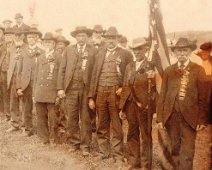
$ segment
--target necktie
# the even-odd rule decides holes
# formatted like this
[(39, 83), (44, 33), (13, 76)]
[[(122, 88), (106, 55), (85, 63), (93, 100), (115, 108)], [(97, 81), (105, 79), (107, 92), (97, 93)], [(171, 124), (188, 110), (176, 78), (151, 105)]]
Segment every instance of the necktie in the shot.
[(83, 47), (81, 45), (78, 52), (80, 57), (82, 57), (83, 51)]

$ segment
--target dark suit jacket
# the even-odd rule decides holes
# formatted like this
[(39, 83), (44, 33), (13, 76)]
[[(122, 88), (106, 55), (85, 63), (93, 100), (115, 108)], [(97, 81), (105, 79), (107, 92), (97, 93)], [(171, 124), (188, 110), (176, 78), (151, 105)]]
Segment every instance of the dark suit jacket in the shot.
[[(203, 83), (203, 79), (205, 75), (204, 70), (202, 67), (192, 62), (190, 62), (186, 69), (190, 72), (189, 75), (187, 88), (186, 93), (184, 100), (185, 101), (179, 101), (179, 105), (181, 113), (183, 116), (185, 120), (191, 127), (195, 129), (198, 124), (202, 124), (202, 118), (200, 117), (204, 117), (204, 114), (199, 112), (200, 100), (202, 94), (203, 96), (202, 89), (204, 88)], [(172, 113), (176, 98), (180, 89), (181, 73), (179, 69), (177, 63), (176, 64), (169, 66), (165, 71), (164, 70), (161, 90), (158, 103), (157, 112), (157, 121), (163, 123), (164, 125), (169, 118)]]
[(19, 29), (22, 31), (26, 31), (31, 27), (29, 26), (24, 23), (20, 26), (22, 27), (18, 27), (17, 25), (12, 26), (14, 27), (12, 28)]
[[(78, 52), (77, 45), (70, 45), (65, 49), (61, 62), (59, 70), (58, 78), (57, 83), (57, 89), (60, 90), (64, 90), (66, 91), (73, 77), (74, 72), (76, 67), (77, 59), (79, 56)], [(85, 50), (86, 51), (88, 52), (88, 59), (84, 73), (85, 88), (89, 89), (92, 72), (95, 60), (96, 49), (90, 45), (88, 44), (87, 43)]]
[[(2, 70), (2, 65), (4, 61), (5, 63), (6, 61), (6, 64), (8, 67), (9, 57), (7, 54), (7, 48), (6, 44), (2, 44), (2, 46), (0, 48), (0, 70)], [(3, 70), (3, 71), (7, 71), (5, 70)]]
[[(132, 100), (133, 99), (142, 104), (144, 109), (148, 104), (148, 81), (147, 74), (146, 72), (153, 69), (152, 65), (146, 60), (145, 59), (136, 72), (136, 62), (131, 62), (131, 63), (127, 65), (126, 69), (125, 74), (122, 91), (121, 96), (121, 98), (119, 108), (124, 111), (125, 104), (126, 104), (128, 100)], [(154, 102), (155, 102), (155, 91), (156, 93), (155, 84), (155, 80), (151, 80), (151, 103)], [(151, 109), (155, 110), (154, 108)], [(137, 77), (136, 79), (134, 78)], [(154, 106), (155, 108), (155, 103)]]
[[(107, 51), (107, 49), (106, 48), (102, 48), (97, 54), (96, 56), (96, 60), (93, 71), (91, 81), (91, 86), (89, 91), (89, 95), (87, 96), (95, 98), (100, 74), (101, 72), (104, 61)], [(120, 67), (121, 77), (121, 85), (122, 85), (125, 72), (125, 71), (127, 65), (128, 64), (133, 61), (133, 58), (132, 54), (123, 49), (119, 47), (117, 47), (114, 55), (115, 55), (121, 59)]]
[[(7, 73), (7, 87), (9, 90), (12, 78), (14, 75), (15, 68), (16, 70), (18, 66), (18, 60), (19, 62), (20, 58), (17, 53), (16, 47), (14, 46), (12, 46), (9, 51), (9, 65)], [(19, 52), (20, 54), (21, 52), (26, 46), (24, 43), (22, 47), (20, 47)]]
[[(34, 86), (33, 88), (35, 100), (36, 102), (55, 103), (56, 98), (57, 94), (57, 79), (59, 68), (61, 57), (62, 56), (58, 53), (54, 52), (53, 55), (52, 60), (50, 61), (46, 58), (45, 53), (39, 56), (35, 71), (34, 84), (33, 82)], [(52, 76), (50, 76), (50, 64), (54, 65)]]
[(26, 46), (22, 51), (20, 55), (21, 58), (20, 59), (18, 63), (18, 69), (17, 73), (16, 88), (18, 89), (22, 89), (23, 91), (27, 88), (30, 83), (30, 81), (34, 79), (32, 72), (34, 72), (35, 67), (34, 63), (38, 61), (37, 60), (42, 53), (44, 53), (44, 51), (38, 47), (36, 47), (35, 52), (31, 54), (29, 53), (28, 46)]

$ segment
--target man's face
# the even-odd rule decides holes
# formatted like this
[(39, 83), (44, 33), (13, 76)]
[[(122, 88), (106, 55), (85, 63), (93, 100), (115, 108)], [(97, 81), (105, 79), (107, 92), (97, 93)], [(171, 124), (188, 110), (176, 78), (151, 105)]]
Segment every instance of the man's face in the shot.
[(44, 48), (47, 50), (45, 51), (50, 51), (54, 49), (55, 45), (55, 41), (53, 40), (44, 40), (43, 42)]
[(18, 25), (22, 23), (23, 23), (23, 18), (18, 18), (17, 17), (16, 22)]
[(136, 61), (138, 61), (138, 62), (143, 60), (145, 58), (145, 54), (146, 54), (148, 48), (145, 46), (139, 48), (133, 49), (134, 56), (135, 54)]
[(101, 43), (102, 39), (102, 33), (100, 32), (94, 31), (92, 37), (94, 44), (98, 44)]
[(85, 33), (78, 33), (75, 38), (76, 38), (77, 43), (81, 46), (84, 46), (82, 45), (86, 44), (88, 37), (89, 36)]
[(190, 56), (192, 52), (190, 48), (186, 47), (184, 48), (176, 48), (174, 51), (174, 52), (177, 57), (178, 61), (182, 63), (186, 62), (189, 58), (189, 56)]
[(32, 46), (33, 45), (35, 45), (38, 38), (38, 35), (36, 34), (28, 34), (27, 36), (27, 40), (28, 44)]
[(12, 22), (5, 22), (4, 25), (5, 28), (10, 28), (12, 24), (10, 23)]
[(16, 34), (14, 37), (14, 42), (16, 46), (21, 46), (23, 44), (24, 36), (23, 34)]
[(56, 47), (57, 50), (63, 51), (65, 49), (66, 45), (64, 42), (57, 42)]
[(6, 43), (10, 43), (13, 42), (14, 36), (13, 34), (5, 34), (5, 41)]
[(112, 49), (116, 47), (118, 43), (117, 37), (108, 37), (107, 36), (106, 41), (107, 48)]

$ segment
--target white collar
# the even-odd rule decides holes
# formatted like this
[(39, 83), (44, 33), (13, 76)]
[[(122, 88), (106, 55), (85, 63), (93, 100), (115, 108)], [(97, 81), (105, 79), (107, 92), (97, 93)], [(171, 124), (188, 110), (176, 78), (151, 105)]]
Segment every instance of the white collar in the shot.
[(142, 60), (138, 62), (139, 61), (135, 61), (136, 71), (138, 70), (141, 65), (145, 60), (145, 59)]
[(107, 51), (112, 52), (114, 52), (116, 50), (117, 46), (111, 49), (107, 48)]
[(80, 46), (78, 43), (77, 45), (78, 53), (81, 47), (82, 47), (82, 51), (84, 51), (86, 47), (86, 43), (82, 46)]
[(23, 24), (22, 22), (21, 24), (17, 24), (17, 27), (20, 28)]
[[(190, 61), (189, 58), (184, 64), (184, 68), (186, 68), (188, 65)], [(181, 64), (178, 60), (178, 66), (180, 69)]]
[(32, 45), (28, 45), (29, 49), (33, 50), (34, 49), (38, 46), (36, 44), (34, 45), (30, 46)]

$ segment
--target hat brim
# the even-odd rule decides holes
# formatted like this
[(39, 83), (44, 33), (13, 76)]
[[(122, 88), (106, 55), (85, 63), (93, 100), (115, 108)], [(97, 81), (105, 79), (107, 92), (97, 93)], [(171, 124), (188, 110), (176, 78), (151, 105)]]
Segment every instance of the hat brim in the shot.
[(93, 32), (93, 30), (89, 29), (85, 29), (83, 30), (76, 30), (71, 32), (71, 36), (75, 38), (77, 35), (77, 34), (81, 33), (85, 33), (89, 36), (87, 37), (91, 37)]
[(129, 44), (129, 48), (133, 50), (133, 49), (137, 49), (145, 47), (148, 48), (150, 48), (149, 44), (150, 46), (150, 43), (148, 42), (146, 43), (142, 43), (138, 44), (131, 46), (133, 45), (130, 46)]
[(71, 43), (67, 40), (61, 40), (63, 41), (59, 40), (58, 42), (58, 40), (56, 41), (57, 43), (61, 42), (66, 43), (64, 44), (69, 45)]
[(174, 46), (170, 47), (173, 52), (174, 52), (175, 49), (188, 48), (189, 48), (193, 51), (197, 49), (197, 45), (193, 44), (194, 45), (181, 46)]
[(34, 34), (38, 35), (40, 39), (42, 37), (42, 33), (40, 32), (26, 32), (25, 35)]

